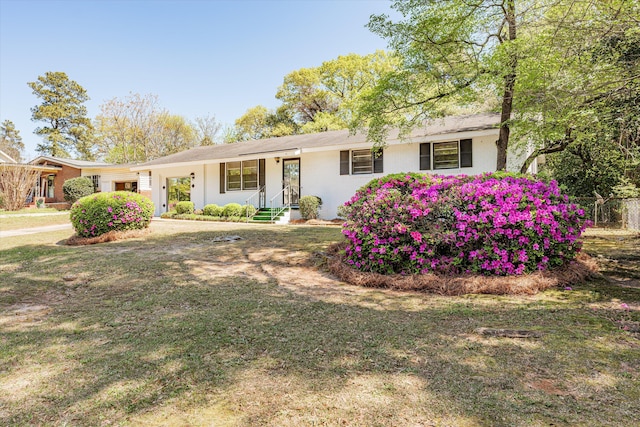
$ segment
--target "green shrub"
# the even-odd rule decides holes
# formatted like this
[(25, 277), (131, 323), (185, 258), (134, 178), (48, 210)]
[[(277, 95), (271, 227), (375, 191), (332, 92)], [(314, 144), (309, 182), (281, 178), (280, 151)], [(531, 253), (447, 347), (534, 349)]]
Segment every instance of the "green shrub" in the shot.
[(257, 212), (257, 209), (252, 205), (249, 204), (242, 206), (242, 211), (240, 216), (244, 217), (244, 218), (252, 216)]
[(179, 214), (193, 214), (194, 212), (194, 203), (190, 201), (181, 201), (176, 204), (176, 212)]
[(317, 219), (319, 209), (322, 205), (322, 201), (320, 197), (311, 195), (307, 195), (300, 198), (299, 203), (300, 212), (303, 219), (307, 220), (312, 219)]
[(77, 178), (72, 178), (65, 181), (62, 187), (65, 201), (69, 203), (75, 203), (79, 199), (86, 196), (93, 194), (95, 189), (94, 188), (93, 182), (90, 178), (86, 177), (75, 177)]
[(344, 205), (340, 205), (337, 209), (337, 217), (343, 219), (349, 218), (348, 217), (350, 213), (350, 208)]
[(237, 203), (231, 203), (227, 204), (223, 207), (222, 216), (227, 217), (239, 217), (241, 216), (243, 211), (241, 205)]
[(220, 216), (222, 213), (222, 208), (215, 204), (207, 204), (203, 209), (203, 214), (207, 216)]
[(161, 213), (160, 217), (166, 219), (170, 219), (174, 217), (178, 213), (174, 210), (170, 211)]
[(83, 237), (94, 237), (112, 231), (120, 231), (134, 229), (142, 229), (148, 226), (154, 211), (154, 205), (149, 199), (139, 194), (127, 191), (98, 193), (81, 198), (72, 205), (70, 216), (71, 222), (78, 236)]

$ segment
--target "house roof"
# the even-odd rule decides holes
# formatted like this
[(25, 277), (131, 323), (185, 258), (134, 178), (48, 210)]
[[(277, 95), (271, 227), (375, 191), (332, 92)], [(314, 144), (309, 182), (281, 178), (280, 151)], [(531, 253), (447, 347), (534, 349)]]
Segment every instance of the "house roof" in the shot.
[(28, 163), (32, 164), (36, 164), (57, 163), (69, 166), (80, 169), (85, 168), (94, 167), (103, 167), (110, 166), (110, 164), (102, 162), (79, 160), (65, 158), (61, 158), (50, 156), (40, 156)]
[[(160, 158), (132, 167), (133, 170), (142, 169), (146, 167), (211, 160), (236, 158), (254, 155), (270, 155), (274, 156), (278, 153), (290, 151), (300, 151), (313, 148), (318, 149), (347, 145), (366, 143), (366, 135), (360, 133), (353, 135), (347, 130), (339, 130), (320, 133), (296, 135), (211, 146), (201, 146)], [(427, 139), (432, 136), (496, 129), (500, 122), (500, 114), (486, 113), (477, 115), (457, 116), (452, 116), (434, 120), (422, 127), (416, 128), (407, 137), (408, 141), (422, 138)], [(398, 129), (389, 133), (388, 141), (400, 141)]]
[(10, 156), (6, 153), (1, 150), (0, 151), (0, 163), (17, 163), (17, 161), (15, 160)]

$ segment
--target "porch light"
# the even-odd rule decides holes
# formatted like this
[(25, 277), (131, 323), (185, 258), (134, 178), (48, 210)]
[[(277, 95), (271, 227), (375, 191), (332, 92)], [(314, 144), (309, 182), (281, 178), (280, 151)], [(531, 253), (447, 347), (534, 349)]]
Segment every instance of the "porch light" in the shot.
[(280, 161), (280, 157), (275, 157), (276, 164), (277, 163), (281, 162)]
[(194, 179), (195, 175), (194, 171), (193, 173), (192, 171), (190, 174), (191, 179)]

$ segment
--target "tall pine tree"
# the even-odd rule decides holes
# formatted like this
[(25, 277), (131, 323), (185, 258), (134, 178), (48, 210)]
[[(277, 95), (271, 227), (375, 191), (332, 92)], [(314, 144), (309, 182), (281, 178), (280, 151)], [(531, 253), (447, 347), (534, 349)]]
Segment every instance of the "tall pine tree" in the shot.
[(74, 156), (86, 160), (93, 160), (94, 156), (92, 148), (94, 130), (90, 120), (87, 116), (87, 109), (84, 104), (89, 98), (85, 89), (76, 82), (69, 79), (65, 72), (48, 72), (43, 76), (39, 76), (37, 81), (28, 83), (34, 94), (42, 100), (41, 104), (32, 108), (32, 120), (38, 122), (45, 122), (44, 126), (37, 128), (34, 133), (43, 137), (43, 142), (37, 145), (37, 150), (40, 154), (62, 157), (69, 157)]

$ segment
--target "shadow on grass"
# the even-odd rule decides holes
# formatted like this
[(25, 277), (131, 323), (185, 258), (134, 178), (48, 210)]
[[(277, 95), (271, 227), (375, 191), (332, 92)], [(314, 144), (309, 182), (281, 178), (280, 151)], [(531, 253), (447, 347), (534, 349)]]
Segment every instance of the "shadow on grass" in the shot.
[[(0, 389), (14, 391), (4, 399), (0, 424), (126, 424), (169, 405), (184, 411), (217, 403), (226, 410), (212, 415), (242, 425), (312, 424), (315, 416), (331, 425), (346, 420), (353, 425), (417, 424), (520, 425), (629, 425), (640, 410), (638, 341), (589, 305), (623, 299), (629, 303), (640, 301), (640, 291), (603, 284), (577, 284), (571, 292), (551, 291), (534, 298), (475, 296), (450, 298), (345, 286), (313, 268), (312, 253), (327, 246), (339, 235), (334, 230), (306, 228), (232, 230), (244, 240), (232, 243), (211, 243), (221, 232), (187, 233), (77, 248), (23, 246), (0, 252), (1, 312)], [(485, 338), (474, 332), (479, 326), (535, 330), (544, 334), (540, 340)], [(49, 307), (43, 315), (21, 316), (19, 309), (27, 304)], [(77, 277), (68, 283), (61, 278), (69, 273)]]

